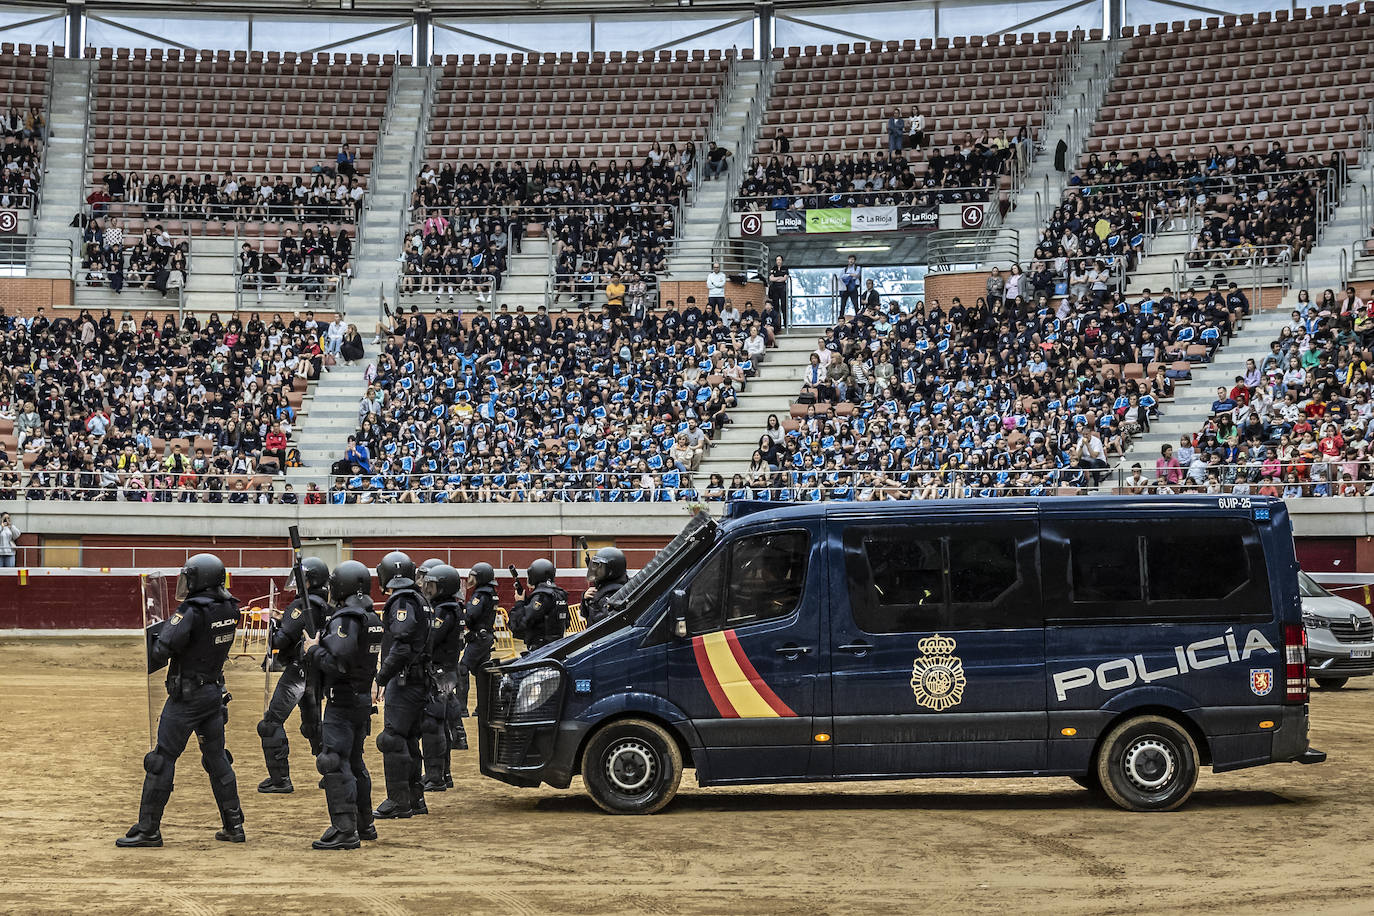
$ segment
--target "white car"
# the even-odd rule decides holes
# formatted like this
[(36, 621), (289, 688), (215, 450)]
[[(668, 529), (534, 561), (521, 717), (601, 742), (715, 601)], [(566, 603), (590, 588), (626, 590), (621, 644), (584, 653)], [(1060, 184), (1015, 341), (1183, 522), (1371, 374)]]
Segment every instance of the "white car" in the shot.
[(1304, 626), (1307, 632), (1310, 675), (1322, 689), (1338, 689), (1344, 686), (1349, 678), (1374, 674), (1374, 618), (1364, 606), (1329, 592), (1307, 574), (1299, 571)]

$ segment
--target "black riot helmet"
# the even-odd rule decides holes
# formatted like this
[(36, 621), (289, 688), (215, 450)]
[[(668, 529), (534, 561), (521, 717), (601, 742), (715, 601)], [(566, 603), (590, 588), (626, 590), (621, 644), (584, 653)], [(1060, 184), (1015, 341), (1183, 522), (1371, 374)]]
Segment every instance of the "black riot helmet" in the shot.
[(416, 583), (417, 586), (423, 586), (429, 571), (438, 566), (443, 564), (444, 561), (436, 557), (427, 559), (420, 564), (417, 570)]
[(610, 582), (624, 581), (626, 577), (627, 565), (625, 555), (620, 549), (613, 547), (604, 547), (597, 551), (589, 563), (588, 576), (593, 583), (598, 585)]
[(306, 557), (301, 562), (302, 569), (307, 589), (312, 593), (316, 593), (327, 587), (330, 577), (330, 571), (325, 561), (317, 557)]
[(365, 565), (355, 560), (348, 560), (339, 564), (329, 576), (328, 583), (331, 599), (337, 604), (342, 604), (346, 599), (356, 596), (370, 597), (371, 593), (372, 577), (371, 573)]
[(191, 556), (183, 566), (178, 578), (176, 593), (176, 600), (181, 601), (206, 593), (222, 590), (225, 582), (225, 566), (216, 556), (206, 553)]
[(527, 579), (529, 586), (533, 588), (544, 583), (553, 583), (556, 573), (556, 568), (550, 559), (540, 558), (531, 563), (527, 571)]
[(422, 587), (425, 595), (430, 601), (435, 602), (452, 599), (458, 595), (462, 585), (462, 575), (458, 570), (448, 564), (438, 563), (426, 571)]
[(379, 582), (385, 590), (415, 586), (416, 570), (415, 565), (408, 555), (400, 551), (392, 551), (386, 555), (378, 565), (376, 571)]
[(494, 570), (491, 564), (484, 562), (478, 562), (470, 568), (469, 576), (472, 580), (475, 587), (481, 587), (493, 583), (495, 575)]

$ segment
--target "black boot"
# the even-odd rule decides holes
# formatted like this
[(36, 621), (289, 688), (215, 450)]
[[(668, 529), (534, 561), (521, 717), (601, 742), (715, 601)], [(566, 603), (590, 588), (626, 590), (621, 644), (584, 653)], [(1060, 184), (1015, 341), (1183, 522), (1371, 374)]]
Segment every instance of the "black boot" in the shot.
[(163, 847), (163, 841), (158, 827), (147, 827), (136, 825), (129, 829), (125, 836), (116, 839), (115, 846), (122, 848), (149, 847)]
[(374, 819), (386, 819), (409, 818), (412, 816), (412, 810), (408, 807), (403, 808), (400, 805), (388, 798), (381, 803), (373, 812)]
[(428, 792), (442, 792), (447, 790), (449, 784), (445, 782), (444, 777), (428, 777), (422, 784), (423, 791)]
[(243, 827), (244, 819), (240, 809), (235, 808), (226, 810), (221, 813), (223, 828), (215, 833), (215, 839), (220, 841), (238, 843), (243, 843), (246, 839)]
[(312, 843), (312, 848), (319, 850), (339, 850), (358, 849), (361, 844), (358, 832), (354, 831), (345, 833), (338, 828), (331, 825), (324, 833), (321, 838)]
[(358, 835), (361, 840), (368, 841), (374, 841), (378, 839), (378, 834), (374, 824), (368, 824), (367, 826), (361, 827), (358, 831)]
[(290, 794), (294, 792), (294, 787), (289, 777), (285, 777), (279, 780), (269, 776), (269, 777), (258, 784), (257, 791), (264, 794)]
[(454, 784), (451, 772), (446, 772), (444, 777), (445, 781), (445, 786), (448, 788), (453, 788)]

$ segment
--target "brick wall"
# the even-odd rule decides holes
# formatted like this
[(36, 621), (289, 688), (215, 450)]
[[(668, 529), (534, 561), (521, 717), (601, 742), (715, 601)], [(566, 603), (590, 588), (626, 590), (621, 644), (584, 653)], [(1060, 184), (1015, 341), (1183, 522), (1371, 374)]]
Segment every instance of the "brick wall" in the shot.
[(73, 287), (71, 280), (27, 278), (0, 278), (0, 306), (8, 315), (31, 315), (41, 306), (50, 311), (55, 306), (68, 306), (72, 305)]
[(925, 283), (925, 297), (927, 301), (938, 300), (946, 310), (957, 296), (965, 306), (971, 306), (977, 298), (986, 295), (986, 286), (987, 272), (977, 272), (934, 272), (926, 274)]

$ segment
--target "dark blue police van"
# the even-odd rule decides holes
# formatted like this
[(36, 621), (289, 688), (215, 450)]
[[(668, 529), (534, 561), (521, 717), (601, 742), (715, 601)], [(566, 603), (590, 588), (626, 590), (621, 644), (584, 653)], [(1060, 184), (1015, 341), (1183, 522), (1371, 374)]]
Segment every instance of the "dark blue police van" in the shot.
[(1255, 497), (1178, 496), (805, 504), (732, 503), (720, 524), (701, 514), (616, 595), (616, 613), (584, 632), (478, 674), (481, 772), (513, 785), (567, 787), (579, 773), (596, 804), (613, 813), (653, 813), (672, 800), (685, 767), (694, 767), (700, 785), (945, 776), (1068, 776), (1131, 811), (1166, 811), (1185, 803), (1204, 764), (1218, 772), (1276, 762), (1319, 763), (1326, 755), (1309, 749), (1306, 646), (1290, 520), (1282, 501)]

